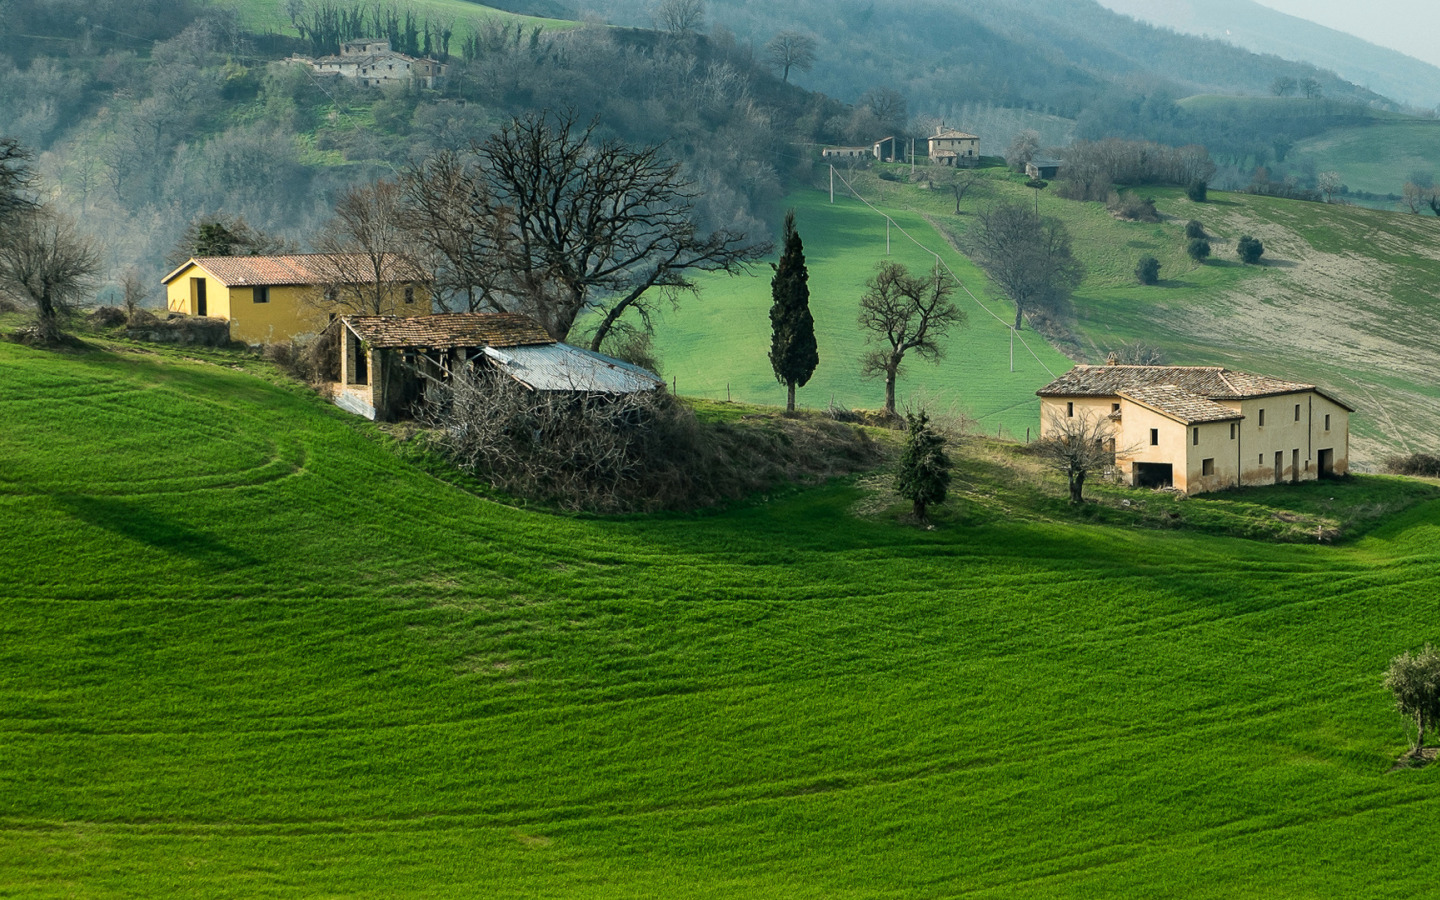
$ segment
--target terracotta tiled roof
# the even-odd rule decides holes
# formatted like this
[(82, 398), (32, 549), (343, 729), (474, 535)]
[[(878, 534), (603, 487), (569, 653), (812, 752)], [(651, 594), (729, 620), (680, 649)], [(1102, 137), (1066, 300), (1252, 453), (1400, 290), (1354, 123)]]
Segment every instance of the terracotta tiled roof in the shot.
[(1269, 376), (1234, 371), (1219, 367), (1105, 365), (1079, 365), (1036, 392), (1040, 396), (1112, 396), (1152, 387), (1173, 387), (1205, 400), (1237, 400), (1308, 391), (1314, 391), (1353, 411), (1352, 407), (1313, 384), (1293, 382)]
[(1172, 385), (1128, 388), (1117, 394), (1187, 424), (1192, 424), (1239, 419), (1243, 418), (1242, 413)]
[(514, 313), (448, 313), (424, 316), (346, 316), (341, 320), (363, 340), (376, 348), (419, 348), (440, 349), (489, 346), (499, 348), (556, 343), (537, 321), (527, 316)]
[[(165, 277), (164, 283), (168, 283), (191, 265), (198, 265), (227, 287), (259, 285), (275, 286), (320, 284), (338, 281), (355, 284), (374, 283), (373, 267), (366, 256), (360, 255), (297, 254), (293, 255), (258, 256), (195, 257)], [(414, 266), (399, 264), (394, 266), (397, 281), (424, 281), (424, 273)]]
[(953, 129), (947, 129), (937, 134), (930, 136), (929, 140), (952, 140), (956, 139), (973, 140), (978, 140), (978, 136)]

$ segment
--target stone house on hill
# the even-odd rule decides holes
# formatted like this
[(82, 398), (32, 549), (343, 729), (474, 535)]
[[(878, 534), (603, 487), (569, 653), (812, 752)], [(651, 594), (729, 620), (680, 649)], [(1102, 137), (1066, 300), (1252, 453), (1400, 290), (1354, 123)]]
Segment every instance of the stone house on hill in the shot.
[[(231, 338), (252, 343), (291, 339), (297, 335), (318, 332), (343, 308), (338, 302), (327, 303), (326, 295), (333, 284), (376, 284), (370, 259), (356, 255), (301, 254), (269, 256), (193, 257), (162, 279), (167, 295), (167, 307), (171, 312), (224, 319), (230, 323)], [(408, 265), (385, 265), (383, 269), (404, 277), (385, 288), (383, 313), (428, 316), (434, 309), (424, 274)]]
[(972, 134), (937, 126), (934, 134), (927, 139), (929, 157), (931, 164), (955, 167), (976, 167), (979, 163), (979, 138)]
[(1172, 486), (1192, 494), (1239, 486), (1266, 485), (1343, 475), (1348, 471), (1350, 406), (1317, 386), (1215, 367), (1110, 365), (1080, 365), (1036, 392), (1041, 397), (1041, 437), (1049, 437), (1075, 417), (1108, 419), (1119, 473), (1128, 483), (1139, 486)]
[(432, 59), (416, 58), (392, 50), (389, 41), (384, 39), (346, 41), (341, 46), (339, 55), (312, 59), (304, 57), (291, 57), (289, 61), (305, 64), (318, 74), (350, 78), (366, 85), (402, 84), (414, 80), (429, 88), (436, 88), (443, 79), (446, 66)]
[(332, 386), (336, 405), (371, 419), (388, 420), (407, 415), (411, 405), (424, 394), (427, 383), (444, 384), (465, 368), (485, 367), (500, 372), (532, 391), (560, 391), (590, 395), (613, 395), (660, 389), (664, 381), (645, 369), (605, 355), (555, 341), (535, 319), (517, 313), (443, 313), (420, 317), (386, 316), (344, 316), (329, 326), (339, 331), (339, 383)]

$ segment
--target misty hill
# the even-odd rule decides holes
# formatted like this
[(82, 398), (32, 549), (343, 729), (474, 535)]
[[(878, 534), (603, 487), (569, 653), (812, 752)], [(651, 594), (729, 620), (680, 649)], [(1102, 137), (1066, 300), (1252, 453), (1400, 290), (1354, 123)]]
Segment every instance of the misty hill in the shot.
[[(814, 34), (819, 42), (814, 70), (795, 76), (799, 84), (849, 101), (874, 88), (895, 88), (908, 98), (911, 113), (945, 115), (967, 100), (1046, 110), (1073, 117), (1106, 93), (1239, 93), (1264, 94), (1275, 77), (1316, 78), (1327, 97), (1365, 102), (1380, 101), (1380, 96), (1319, 68), (1144, 24), (1087, 0), (1057, 4), (1040, 0), (1001, 0), (980, 6), (947, 0), (841, 0), (835, 3), (805, 0), (764, 8), (738, 0), (711, 0), (710, 21), (761, 47), (778, 31), (791, 29)], [(650, 24), (650, 4), (642, 0), (599, 0), (593, 5), (610, 20), (627, 24)]]
[(1103, 0), (1107, 7), (1135, 18), (1184, 33), (1223, 40), (1255, 52), (1273, 54), (1289, 60), (1302, 60), (1334, 71), (1342, 77), (1403, 103), (1429, 108), (1440, 106), (1440, 68), (1354, 36), (1261, 6), (1251, 0), (1209, 0), (1203, 14), (1191, 4), (1158, 4), (1144, 0)]

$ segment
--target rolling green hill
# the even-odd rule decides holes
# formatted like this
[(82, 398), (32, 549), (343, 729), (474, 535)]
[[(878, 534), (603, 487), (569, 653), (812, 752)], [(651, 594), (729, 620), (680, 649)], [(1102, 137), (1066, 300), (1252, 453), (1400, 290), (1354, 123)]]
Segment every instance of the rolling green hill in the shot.
[(1350, 189), (1383, 194), (1398, 194), (1407, 180), (1415, 173), (1427, 173), (1433, 177), (1440, 175), (1440, 120), (1404, 119), (1381, 122), (1366, 128), (1337, 130), (1298, 142), (1291, 152), (1313, 157), (1320, 171), (1332, 170), (1341, 172)]
[(253, 360), (118, 346), (103, 352), (52, 355), (0, 342), (0, 884), (17, 896), (677, 897), (1118, 896), (1412, 897), (1430, 843), (1440, 770), (1388, 772), (1407, 739), (1378, 678), (1389, 657), (1436, 636), (1432, 598), (1440, 581), (1440, 503), (1427, 502), (1347, 546), (1311, 546), (1011, 518), (965, 462), (954, 514), (985, 508), (992, 514), (927, 532), (855, 512), (864, 486), (842, 482), (704, 516), (573, 518), (507, 508), (470, 495), (400, 461), (373, 428), (297, 388), (269, 382)]
[[(1088, 273), (1067, 315), (1074, 335), (1068, 351), (1091, 362), (1103, 362), (1108, 350), (1136, 340), (1159, 346), (1170, 363), (1224, 365), (1321, 384), (1357, 406), (1353, 445), (1360, 462), (1373, 464), (1391, 453), (1440, 447), (1440, 415), (1433, 373), (1440, 371), (1440, 348), (1434, 343), (1435, 285), (1440, 282), (1440, 233), (1430, 217), (1213, 191), (1211, 203), (1193, 204), (1177, 189), (1140, 190), (1155, 198), (1165, 220), (1155, 225), (1120, 221), (1098, 203), (1071, 202), (1042, 191), (1039, 209), (1064, 221)], [(857, 375), (862, 338), (854, 322), (864, 278), (884, 256), (885, 218), (856, 201), (811, 190), (793, 194), (811, 273), (812, 305), (820, 338), (821, 368), (799, 395), (801, 404), (824, 408), (833, 392), (836, 402), (878, 408), (883, 392)], [(703, 297), (670, 317), (656, 335), (664, 366), (682, 393), (723, 398), (726, 382), (735, 398), (775, 404), (784, 396), (768, 365), (768, 271), (749, 278), (705, 280)], [(1008, 330), (962, 294), (971, 324), (953, 335), (948, 358), (937, 367), (916, 360), (899, 385), (937, 407), (956, 405), (978, 418), (981, 431), (1019, 436), (1038, 423), (1038, 403), (1032, 393), (1070, 363), (1027, 330), (1023, 333), (1039, 360), (1016, 344), (1015, 373), (1009, 371)], [(948, 245), (936, 228), (960, 240), (980, 207), (1003, 197), (1036, 200), (1020, 178), (987, 169), (988, 179), (964, 201), (964, 215), (956, 216), (950, 193), (879, 180), (873, 172), (852, 175), (856, 188), (930, 248), (937, 248), (965, 284), (1004, 320), (1013, 317), (1013, 307), (996, 296), (981, 273)], [(1212, 234), (1214, 257), (1201, 266), (1185, 255), (1184, 224), (1194, 217)], [(1263, 266), (1242, 266), (1234, 254), (1234, 243), (1244, 232), (1259, 236), (1267, 247)], [(1142, 255), (1155, 255), (1162, 264), (1160, 285), (1137, 285), (1132, 270)], [(892, 233), (892, 252), (913, 266), (925, 266), (925, 253)]]
[[(462, 31), (474, 23), (495, 19), (510, 23), (518, 23), (525, 27), (565, 28), (574, 27), (576, 22), (516, 14), (467, 0), (413, 0), (407, 5), (423, 16), (433, 16), (454, 20)], [(293, 35), (293, 29), (284, 12), (283, 4), (264, 0), (237, 0), (235, 6), (246, 26), (259, 31), (273, 31)]]

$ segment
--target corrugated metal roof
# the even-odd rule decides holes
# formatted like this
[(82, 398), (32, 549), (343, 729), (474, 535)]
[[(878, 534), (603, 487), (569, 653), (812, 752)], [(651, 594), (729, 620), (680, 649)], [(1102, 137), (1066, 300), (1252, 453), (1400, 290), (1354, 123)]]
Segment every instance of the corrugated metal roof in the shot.
[(537, 321), (520, 313), (448, 313), (420, 316), (346, 316), (341, 319), (356, 335), (375, 348), (411, 348), (444, 349), (460, 347), (490, 347), (512, 348), (524, 345), (554, 344), (554, 340)]
[(648, 370), (605, 355), (562, 343), (540, 346), (519, 346), (487, 354), (499, 369), (534, 390), (609, 393), (632, 393), (660, 388), (665, 382)]

